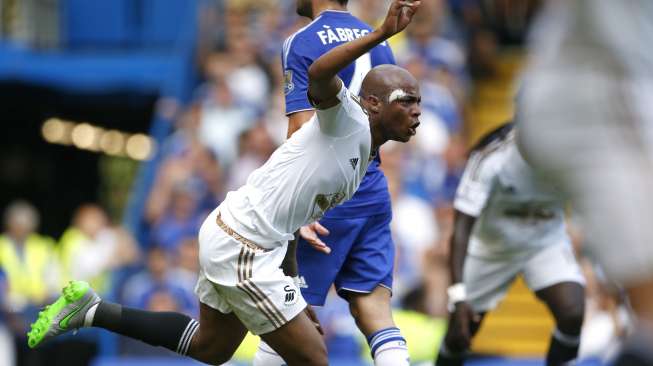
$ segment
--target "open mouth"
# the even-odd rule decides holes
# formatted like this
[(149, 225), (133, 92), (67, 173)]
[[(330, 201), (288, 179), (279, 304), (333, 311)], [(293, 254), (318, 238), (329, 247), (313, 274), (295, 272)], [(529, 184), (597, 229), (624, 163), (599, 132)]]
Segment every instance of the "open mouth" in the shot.
[(418, 121), (414, 123), (409, 127), (411, 134), (411, 135), (415, 135), (416, 134), (416, 130), (420, 123), (419, 121)]

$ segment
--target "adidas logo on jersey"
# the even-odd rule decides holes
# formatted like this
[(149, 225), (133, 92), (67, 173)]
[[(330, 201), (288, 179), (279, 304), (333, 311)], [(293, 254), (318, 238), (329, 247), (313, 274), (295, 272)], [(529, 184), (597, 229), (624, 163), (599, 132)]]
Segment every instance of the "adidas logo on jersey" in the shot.
[(349, 160), (350, 163), (353, 169), (355, 170), (358, 162), (359, 160), (359, 158), (353, 158)]
[(300, 288), (307, 288), (309, 287), (304, 277), (305, 276), (300, 276), (297, 278), (296, 285)]

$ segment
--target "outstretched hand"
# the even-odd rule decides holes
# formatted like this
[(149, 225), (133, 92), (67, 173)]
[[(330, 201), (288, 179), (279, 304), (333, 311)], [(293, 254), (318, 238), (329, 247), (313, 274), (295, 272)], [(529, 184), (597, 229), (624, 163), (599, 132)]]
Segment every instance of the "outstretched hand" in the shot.
[(386, 37), (390, 37), (404, 30), (412, 20), (414, 15), (421, 4), (421, 0), (393, 0), (388, 11), (386, 18), (380, 28), (380, 29)]
[(310, 245), (315, 249), (324, 253), (329, 254), (332, 250), (321, 240), (318, 235), (325, 236), (329, 234), (328, 230), (318, 222), (314, 222), (310, 224), (300, 228), (300, 234), (303, 239)]

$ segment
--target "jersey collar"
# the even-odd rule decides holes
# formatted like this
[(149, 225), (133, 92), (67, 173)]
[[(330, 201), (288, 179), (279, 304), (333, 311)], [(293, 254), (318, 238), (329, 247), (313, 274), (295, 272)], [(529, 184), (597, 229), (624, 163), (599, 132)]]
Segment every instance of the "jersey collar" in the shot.
[(326, 15), (330, 13), (336, 15), (344, 14), (351, 15), (349, 11), (344, 10), (340, 10), (328, 9), (323, 11), (318, 15)]

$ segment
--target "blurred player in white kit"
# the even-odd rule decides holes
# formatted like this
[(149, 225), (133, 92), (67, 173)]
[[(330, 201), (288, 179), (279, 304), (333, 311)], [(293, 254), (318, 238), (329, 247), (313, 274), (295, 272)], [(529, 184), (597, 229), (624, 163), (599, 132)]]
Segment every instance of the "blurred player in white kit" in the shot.
[(557, 181), (569, 195), (584, 221), (592, 250), (610, 278), (622, 283), (627, 288), (633, 309), (636, 314), (638, 327), (625, 345), (616, 365), (653, 365), (653, 50), (650, 46), (653, 39), (653, 0), (559, 0), (549, 2), (534, 30), (530, 65), (525, 75), (520, 100), (522, 106), (518, 141), (525, 157), (546, 177)]
[(520, 155), (515, 144), (515, 130), (511, 122), (491, 132), (473, 148), (456, 193), (454, 227), (451, 243), (450, 265), (452, 284), (448, 290), (450, 316), (447, 333), (437, 358), (436, 366), (463, 366), (473, 337), (479, 329), (484, 316), (499, 304), (516, 278), (521, 275), (530, 289), (547, 305), (555, 320), (556, 325), (546, 357), (546, 366), (567, 365), (577, 357), (585, 305), (585, 281), (575, 257), (565, 223), (564, 202), (556, 188), (540, 180)]

